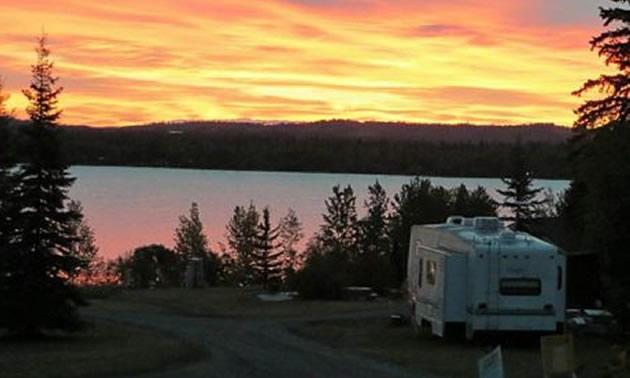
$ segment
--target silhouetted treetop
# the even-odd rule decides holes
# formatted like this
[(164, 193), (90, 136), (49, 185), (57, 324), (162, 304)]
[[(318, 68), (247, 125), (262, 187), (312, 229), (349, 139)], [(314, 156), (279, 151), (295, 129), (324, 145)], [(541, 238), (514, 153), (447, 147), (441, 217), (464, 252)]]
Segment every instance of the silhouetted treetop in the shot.
[[(606, 65), (614, 66), (618, 72), (617, 74), (602, 74), (597, 78), (586, 81), (581, 88), (572, 94), (581, 96), (595, 89), (606, 96), (606, 98), (587, 100), (574, 112), (579, 116), (575, 123), (576, 128), (590, 129), (608, 125), (617, 121), (628, 121), (630, 114), (630, 10), (618, 7), (606, 8), (601, 7), (600, 13), (604, 26), (608, 27), (614, 24), (621, 24), (615, 28), (606, 31), (590, 40), (591, 50), (597, 49), (599, 56), (604, 57)], [(610, 0), (621, 5), (630, 4), (629, 0)]]

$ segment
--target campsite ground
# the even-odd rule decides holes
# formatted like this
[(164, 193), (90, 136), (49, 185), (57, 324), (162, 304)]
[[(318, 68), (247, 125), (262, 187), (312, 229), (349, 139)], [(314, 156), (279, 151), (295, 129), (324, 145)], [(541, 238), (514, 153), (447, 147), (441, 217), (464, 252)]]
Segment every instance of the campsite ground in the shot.
[[(316, 377), (406, 377), (431, 376), (476, 377), (476, 360), (497, 342), (503, 343), (506, 375), (514, 378), (540, 376), (540, 357), (537, 341), (484, 339), (472, 344), (464, 341), (447, 341), (427, 336), (416, 338), (408, 327), (394, 327), (389, 324), (388, 314), (405, 308), (404, 302), (387, 300), (344, 302), (298, 301), (286, 302), (261, 302), (256, 296), (258, 289), (236, 289), (215, 288), (202, 290), (169, 289), (121, 292), (105, 300), (95, 301), (85, 312), (86, 317), (96, 325), (85, 334), (66, 340), (51, 340), (30, 344), (14, 342), (0, 346), (0, 377), (64, 377), (93, 376), (133, 376), (143, 371), (142, 377), (235, 377), (239, 376)], [(610, 352), (607, 343), (600, 339), (580, 339), (577, 344), (579, 357), (585, 367), (582, 377), (599, 377)]]

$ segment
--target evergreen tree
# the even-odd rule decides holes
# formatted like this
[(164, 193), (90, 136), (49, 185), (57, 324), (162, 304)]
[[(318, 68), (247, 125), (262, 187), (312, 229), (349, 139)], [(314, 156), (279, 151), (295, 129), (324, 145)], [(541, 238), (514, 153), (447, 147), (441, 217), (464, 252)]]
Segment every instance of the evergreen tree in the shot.
[(342, 190), (338, 185), (333, 187), (333, 195), (326, 200), (325, 204), (327, 212), (322, 216), (324, 222), (320, 227), (320, 231), (317, 237), (320, 239), (320, 244), (325, 250), (325, 252), (332, 252), (346, 254), (351, 261), (357, 256), (357, 230), (358, 232), (357, 223), (356, 198), (352, 187), (348, 186)]
[(496, 216), (496, 204), (488, 194), (484, 187), (479, 186), (471, 192), (463, 184), (453, 190), (451, 194), (453, 198), (451, 204), (450, 215), (459, 215), (467, 217), (488, 216)]
[(12, 143), (12, 139), (8, 129), (9, 117), (9, 113), (6, 108), (6, 103), (8, 96), (3, 93), (3, 84), (0, 79), (0, 292), (5, 284), (4, 279), (10, 272), (10, 260), (8, 255), (15, 237), (15, 228), (14, 221), (19, 211), (16, 205), (17, 181), (15, 173), (16, 169), (15, 160), (11, 147)]
[(355, 261), (353, 279), (355, 285), (367, 286), (381, 293), (388, 287), (393, 284), (393, 268), (390, 257), (391, 242), (389, 236), (389, 200), (383, 187), (377, 182), (373, 185), (368, 187), (369, 197), (364, 203), (366, 214), (359, 222), (359, 255)]
[(22, 91), (30, 103), (27, 109), (32, 124), (24, 128), (28, 145), (28, 155), (18, 174), (19, 186), (16, 202), (21, 210), (17, 219), (13, 220), (12, 228), (17, 235), (4, 253), (7, 262), (0, 286), (0, 327), (19, 333), (33, 335), (48, 329), (77, 330), (81, 325), (76, 308), (84, 302), (68, 280), (80, 264), (79, 260), (71, 254), (75, 239), (71, 224), (81, 216), (67, 208), (67, 193), (74, 180), (69, 175), (67, 166), (63, 163), (58, 138), (57, 122), (61, 114), (58, 104), (58, 97), (63, 89), (57, 85), (58, 79), (53, 72), (54, 65), (50, 59), (50, 51), (47, 46), (46, 36), (38, 38), (37, 61), (32, 67), (32, 81), (29, 89)]
[(605, 64), (617, 70), (615, 74), (604, 74), (587, 82), (573, 94), (580, 96), (597, 91), (602, 96), (593, 96), (574, 111), (578, 117), (574, 125), (576, 135), (572, 141), (572, 162), (574, 166), (574, 181), (568, 193), (563, 210), (565, 218), (569, 218), (577, 238), (583, 236), (584, 247), (599, 253), (603, 287), (606, 305), (614, 309), (626, 327), (630, 329), (630, 275), (626, 272), (630, 259), (627, 247), (630, 243), (630, 222), (628, 216), (630, 209), (630, 167), (630, 81), (630, 0), (613, 0), (618, 6), (600, 9), (600, 15), (607, 30), (591, 39), (590, 46), (605, 58)]
[(208, 251), (208, 239), (204, 232), (197, 203), (192, 202), (188, 217), (183, 215), (179, 217), (179, 224), (175, 231), (175, 235), (174, 239), (175, 243), (174, 251), (179, 254), (183, 261), (188, 261), (194, 257), (204, 258)]
[(416, 225), (444, 222), (450, 214), (450, 208), (451, 196), (449, 191), (440, 186), (436, 187), (432, 186), (431, 181), (426, 179), (422, 180), (416, 177), (410, 183), (402, 185), (401, 192), (394, 196), (393, 205), (393, 213), (391, 219), (391, 235), (392, 243), (391, 258), (395, 271), (397, 282), (401, 284), (406, 276), (407, 260), (411, 226)]
[(278, 239), (279, 247), (284, 258), (283, 263), (283, 273), (285, 279), (290, 279), (298, 268), (303, 264), (302, 256), (297, 249), (297, 244), (301, 241), (304, 236), (302, 229), (302, 225), (293, 209), (289, 209), (287, 214), (279, 221)]
[(77, 270), (73, 273), (72, 277), (75, 282), (88, 282), (92, 281), (91, 276), (95, 273), (95, 269), (98, 263), (98, 248), (93, 230), (84, 217), (83, 207), (80, 201), (72, 200), (67, 207), (70, 211), (80, 215), (80, 217), (75, 219), (70, 222), (71, 233), (76, 236), (75, 242), (71, 249), (71, 254), (79, 260), (80, 264)]
[(363, 204), (368, 213), (359, 222), (359, 240), (360, 254), (385, 255), (389, 250), (391, 244), (388, 233), (388, 222), (389, 200), (385, 191), (377, 180), (374, 185), (368, 187), (369, 197)]
[[(618, 7), (608, 8), (601, 7), (600, 16), (605, 27), (612, 25), (618, 26), (606, 31), (591, 39), (590, 44), (592, 50), (598, 50), (599, 56), (604, 57), (606, 65), (612, 66), (619, 71), (615, 74), (602, 74), (597, 78), (586, 81), (581, 88), (574, 92), (574, 95), (581, 96), (596, 90), (600, 93), (604, 93), (606, 97), (590, 99), (577, 108), (575, 112), (578, 116), (574, 126), (578, 130), (592, 129), (628, 121), (630, 116), (630, 55), (629, 51), (630, 41), (630, 9)], [(630, 0), (610, 0), (623, 5), (630, 4)]]
[(124, 257), (119, 258), (117, 262), (118, 269), (122, 277), (129, 275), (132, 281), (129, 284), (136, 288), (165, 287), (174, 287), (179, 286), (180, 280), (180, 271), (178, 267), (179, 259), (176, 253), (162, 245), (154, 244), (136, 248), (135, 250)]
[(544, 201), (535, 199), (544, 188), (533, 188), (533, 179), (527, 166), (524, 149), (520, 138), (514, 145), (512, 153), (512, 168), (510, 176), (502, 179), (507, 188), (502, 190), (497, 190), (500, 194), (504, 196), (504, 201), (499, 204), (510, 211), (511, 215), (503, 219), (513, 220), (512, 227), (516, 230), (526, 230), (528, 220), (533, 218), (537, 209)]
[(257, 228), (260, 216), (254, 205), (250, 204), (248, 208), (237, 206), (234, 210), (233, 216), (226, 227), (227, 231), (227, 240), (229, 249), (233, 257), (234, 263), (233, 280), (240, 284), (246, 285), (254, 282), (256, 278), (252, 263), (258, 229)]
[(278, 247), (277, 241), (279, 234), (279, 227), (272, 228), (270, 220), (270, 213), (268, 207), (264, 207), (262, 214), (262, 218), (259, 224), (255, 242), (255, 247), (253, 251), (253, 256), (252, 263), (260, 283), (262, 283), (264, 289), (269, 289), (271, 286), (280, 282), (282, 275), (281, 266), (282, 268), (282, 251)]
[(216, 284), (218, 278), (220, 262), (218, 256), (211, 251), (208, 246), (208, 239), (204, 232), (197, 203), (193, 202), (189, 211), (188, 217), (183, 215), (179, 217), (179, 224), (176, 229), (174, 239), (175, 244), (174, 251), (179, 257), (182, 264), (182, 272), (185, 271), (185, 267), (192, 258), (198, 258), (202, 261), (204, 276), (207, 284)]

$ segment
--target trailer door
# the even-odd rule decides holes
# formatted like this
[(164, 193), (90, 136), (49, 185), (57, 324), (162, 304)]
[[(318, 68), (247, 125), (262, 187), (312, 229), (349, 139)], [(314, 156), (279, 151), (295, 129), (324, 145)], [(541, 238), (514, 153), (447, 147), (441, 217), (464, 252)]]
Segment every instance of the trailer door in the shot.
[(431, 303), (429, 304), (431, 313), (432, 333), (439, 336), (444, 336), (444, 320), (445, 316), (444, 312), (446, 309), (445, 303), (446, 283), (445, 278), (446, 262), (446, 258), (443, 254), (437, 253), (431, 253), (427, 256), (426, 267), (426, 288), (430, 293)]

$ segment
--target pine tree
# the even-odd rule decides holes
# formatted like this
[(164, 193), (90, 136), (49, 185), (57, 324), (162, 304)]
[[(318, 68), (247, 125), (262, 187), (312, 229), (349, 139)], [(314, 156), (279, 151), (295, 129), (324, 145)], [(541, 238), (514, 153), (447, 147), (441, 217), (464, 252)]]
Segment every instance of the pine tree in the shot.
[(282, 275), (282, 251), (278, 247), (277, 241), (279, 234), (279, 227), (272, 228), (270, 220), (270, 213), (268, 207), (264, 207), (262, 214), (262, 218), (258, 226), (252, 262), (254, 268), (257, 276), (264, 289), (269, 289), (272, 285), (280, 282)]
[(179, 224), (175, 232), (175, 238), (174, 236), (175, 245), (174, 249), (181, 257), (183, 261), (189, 261), (192, 257), (204, 258), (208, 252), (208, 239), (204, 232), (197, 203), (192, 202), (188, 217), (184, 216), (179, 216)]
[(338, 185), (333, 187), (333, 195), (326, 200), (325, 204), (327, 211), (323, 216), (324, 223), (320, 227), (320, 231), (318, 237), (320, 240), (320, 245), (328, 252), (341, 253), (347, 255), (351, 261), (357, 256), (357, 222), (356, 199), (352, 187), (348, 186), (342, 190)]
[(574, 172), (574, 181), (568, 195), (567, 205), (564, 210), (574, 228), (576, 238), (583, 237), (584, 247), (597, 252), (600, 257), (602, 283), (605, 304), (614, 310), (626, 327), (630, 330), (630, 276), (627, 272), (630, 258), (627, 247), (630, 243), (630, 222), (628, 216), (630, 212), (630, 167), (628, 163), (630, 159), (630, 47), (630, 0), (613, 0), (618, 6), (600, 9), (600, 16), (607, 30), (590, 40), (591, 50), (598, 50), (599, 56), (604, 57), (606, 65), (613, 67), (617, 72), (613, 74), (604, 74), (587, 82), (573, 94), (580, 96), (597, 91), (601, 96), (593, 96), (574, 111), (578, 117), (574, 125), (576, 136), (572, 139)]
[(84, 303), (75, 288), (70, 284), (69, 278), (81, 263), (71, 254), (76, 235), (72, 234), (71, 222), (76, 221), (80, 215), (67, 209), (68, 191), (74, 180), (69, 176), (68, 167), (62, 162), (57, 123), (62, 111), (58, 107), (58, 97), (63, 89), (57, 85), (58, 79), (54, 74), (46, 37), (41, 36), (36, 47), (37, 61), (32, 67), (32, 81), (29, 89), (23, 91), (30, 104), (27, 109), (32, 124), (24, 128), (28, 145), (28, 155), (18, 174), (19, 186), (16, 202), (20, 210), (19, 217), (11, 222), (17, 236), (6, 251), (7, 269), (4, 273), (0, 287), (0, 327), (18, 333), (32, 335), (49, 329), (76, 330), (81, 326), (76, 307)]
[(479, 186), (471, 192), (463, 184), (452, 191), (453, 200), (452, 200), (450, 213), (453, 215), (459, 215), (467, 217), (486, 216), (496, 216), (496, 204), (488, 194), (484, 187)]
[(233, 275), (236, 275), (232, 279), (238, 283), (244, 285), (250, 284), (256, 280), (255, 273), (253, 269), (252, 262), (256, 239), (258, 225), (260, 216), (254, 205), (250, 204), (248, 208), (237, 206), (234, 210), (233, 215), (226, 227), (227, 231), (227, 240), (229, 249), (235, 262)]
[(359, 222), (359, 254), (354, 265), (353, 282), (358, 285), (370, 287), (378, 292), (382, 293), (385, 288), (393, 284), (394, 272), (390, 257), (391, 243), (389, 231), (389, 200), (383, 187), (377, 182), (373, 185), (368, 187), (369, 197), (364, 203), (366, 214)]
[(409, 247), (410, 231), (413, 225), (436, 223), (443, 222), (450, 214), (450, 208), (451, 196), (450, 192), (442, 187), (436, 187), (432, 185), (430, 180), (422, 179), (416, 177), (409, 183), (402, 186), (400, 193), (396, 194), (393, 199), (393, 212), (390, 222), (390, 228), (392, 244), (391, 259), (398, 283), (402, 283), (407, 273), (407, 259)]
[(0, 289), (5, 284), (3, 280), (9, 272), (9, 261), (8, 254), (10, 250), (10, 246), (14, 239), (15, 235), (14, 231), (15, 227), (13, 222), (19, 210), (15, 204), (17, 185), (15, 160), (11, 149), (12, 141), (11, 135), (8, 129), (9, 119), (9, 114), (5, 104), (9, 97), (3, 93), (3, 84), (0, 79)]
[(374, 185), (368, 187), (369, 197), (363, 204), (368, 213), (359, 222), (359, 238), (360, 254), (386, 255), (391, 245), (388, 232), (388, 222), (389, 200), (385, 191), (377, 180)]
[(526, 230), (527, 221), (533, 218), (537, 209), (544, 201), (536, 199), (538, 195), (544, 188), (533, 188), (533, 179), (526, 163), (523, 145), (519, 138), (514, 146), (512, 153), (512, 170), (510, 176), (502, 179), (507, 188), (502, 190), (497, 190), (497, 192), (504, 196), (504, 200), (500, 205), (510, 211), (511, 215), (504, 218), (513, 221), (512, 227), (516, 230)]
[(218, 279), (220, 264), (218, 256), (210, 250), (208, 239), (204, 231), (200, 216), (198, 205), (193, 202), (189, 211), (188, 217), (182, 215), (179, 218), (179, 224), (175, 231), (174, 241), (175, 243), (174, 251), (178, 255), (182, 265), (180, 271), (185, 272), (188, 265), (192, 258), (196, 258), (200, 259), (203, 267), (203, 273), (205, 284), (215, 285)]
[[(591, 39), (590, 44), (592, 50), (597, 49), (600, 57), (605, 57), (605, 64), (617, 68), (618, 74), (602, 74), (597, 78), (586, 81), (580, 89), (573, 93), (578, 97), (596, 90), (600, 93), (606, 94), (604, 98), (596, 98), (585, 101), (575, 112), (578, 116), (574, 126), (578, 130), (593, 129), (603, 126), (609, 126), (619, 122), (625, 122), (630, 120), (630, 55), (629, 51), (630, 41), (630, 10), (618, 7), (610, 8), (600, 7), (600, 16), (605, 27), (616, 25), (617, 27), (606, 31)], [(611, 0), (620, 4), (630, 4), (630, 0)]]
[(285, 279), (293, 275), (298, 268), (302, 265), (303, 261), (302, 256), (297, 249), (297, 244), (301, 241), (304, 236), (302, 230), (302, 226), (294, 210), (293, 209), (289, 209), (287, 214), (280, 220), (278, 234), (278, 242), (284, 258), (283, 263), (283, 272)]
[(95, 235), (93, 230), (86, 220), (84, 214), (82, 205), (80, 201), (72, 200), (67, 207), (70, 211), (80, 215), (80, 217), (70, 222), (71, 226), (71, 234), (75, 235), (76, 239), (72, 249), (71, 254), (79, 260), (80, 264), (79, 268), (72, 275), (74, 282), (90, 282), (94, 281), (92, 276), (95, 272), (96, 267), (99, 263), (98, 256), (99, 249), (96, 243)]

